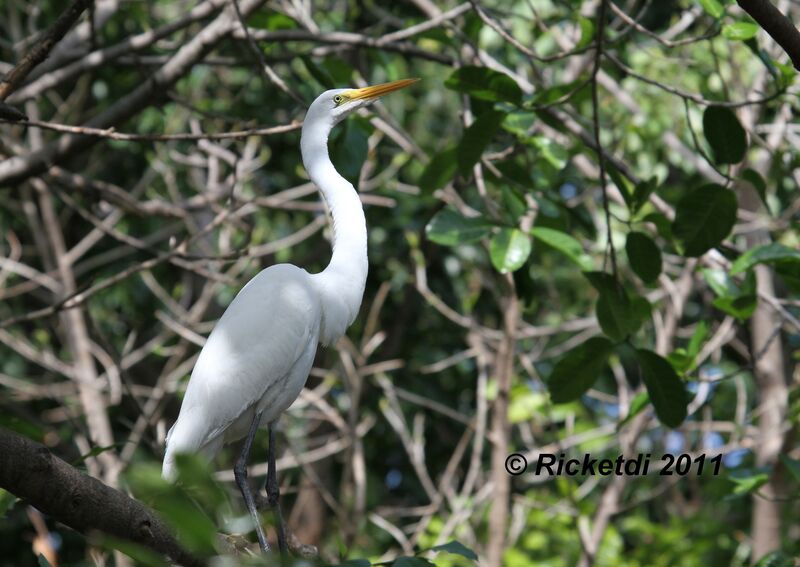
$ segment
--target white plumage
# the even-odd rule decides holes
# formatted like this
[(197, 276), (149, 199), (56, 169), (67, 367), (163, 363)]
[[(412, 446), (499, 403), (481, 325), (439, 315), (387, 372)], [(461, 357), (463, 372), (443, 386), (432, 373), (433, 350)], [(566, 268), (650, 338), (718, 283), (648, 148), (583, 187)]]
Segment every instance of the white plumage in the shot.
[[(313, 362), (317, 343), (331, 344), (341, 337), (358, 313), (367, 276), (367, 235), (365, 218), (359, 197), (352, 185), (337, 173), (328, 156), (327, 142), (331, 129), (348, 114), (388, 93), (411, 84), (416, 80), (403, 80), (361, 89), (338, 89), (326, 91), (311, 104), (304, 121), (301, 138), (302, 159), (310, 177), (322, 194), (333, 219), (333, 255), (324, 272), (313, 274), (290, 264), (276, 265), (263, 270), (245, 285), (228, 307), (214, 328), (200, 354), (189, 381), (178, 419), (168, 434), (162, 473), (166, 479), (175, 478), (175, 454), (201, 451), (211, 459), (223, 445), (248, 435), (257, 415), (261, 414), (259, 426), (269, 425), (290, 406), (302, 390)], [(258, 526), (263, 550), (268, 547)], [(248, 503), (251, 513), (258, 519), (253, 505)], [(240, 482), (243, 494), (250, 490)]]

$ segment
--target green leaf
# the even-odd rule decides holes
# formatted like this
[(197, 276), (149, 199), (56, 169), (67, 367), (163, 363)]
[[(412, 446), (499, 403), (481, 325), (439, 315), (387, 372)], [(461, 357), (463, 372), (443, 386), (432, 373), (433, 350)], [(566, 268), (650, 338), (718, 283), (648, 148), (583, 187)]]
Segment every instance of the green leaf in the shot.
[(796, 567), (796, 560), (782, 551), (774, 551), (762, 557), (754, 567)]
[(646, 204), (650, 196), (656, 190), (656, 178), (644, 181), (640, 181), (635, 187), (632, 195), (630, 199), (629, 207), (632, 213), (635, 214)]
[(592, 386), (605, 366), (614, 346), (612, 342), (604, 337), (593, 337), (568, 352), (557, 364), (547, 380), (547, 385), (553, 403), (564, 403), (577, 399)]
[(646, 406), (651, 402), (647, 391), (637, 393), (631, 401), (627, 415), (619, 424), (618, 428), (622, 427), (628, 423), (637, 415), (643, 411)]
[(429, 240), (441, 245), (452, 246), (478, 240), (489, 234), (493, 225), (483, 217), (466, 218), (451, 209), (444, 209), (433, 217), (426, 227), (426, 234)]
[(785, 467), (790, 473), (794, 479), (794, 481), (800, 483), (800, 460), (791, 458), (786, 453), (782, 453), (778, 456)]
[(472, 560), (477, 561), (479, 556), (471, 549), (459, 542), (454, 540), (444, 544), (433, 547), (429, 550), (434, 551), (444, 551), (452, 554), (456, 554)]
[(165, 560), (162, 555), (146, 547), (127, 540), (113, 537), (106, 534), (98, 534), (92, 537), (92, 544), (109, 550), (116, 550), (121, 552), (134, 560), (134, 564), (138, 566), (151, 567), (169, 567), (170, 563)]
[(456, 170), (456, 157), (457, 151), (456, 147), (451, 147), (435, 154), (425, 168), (417, 183), (421, 191), (429, 194), (447, 184), (455, 176)]
[(683, 248), (683, 255), (690, 257), (699, 257), (710, 249), (720, 244), (730, 233), (735, 223), (738, 207), (736, 196), (733, 192), (719, 185), (709, 184), (690, 191), (681, 198), (676, 207), (676, 216), (672, 226), (673, 235)]
[(8, 510), (18, 501), (17, 497), (4, 489), (0, 489), (0, 518), (4, 517)]
[(331, 567), (371, 567), (371, 561), (364, 559), (352, 559), (344, 562)]
[(516, 105), (520, 103), (522, 95), (522, 91), (515, 81), (507, 75), (492, 70), (485, 67), (465, 66), (454, 71), (444, 83), (447, 88), (466, 93), (475, 98), (493, 102), (508, 102)]
[(746, 133), (734, 112), (728, 108), (719, 106), (708, 106), (703, 115), (703, 126), (705, 136), (714, 153), (715, 163), (720, 164), (732, 164), (739, 163), (744, 157), (747, 146), (747, 140)]
[(459, 170), (464, 174), (468, 174), (474, 164), (478, 162), (484, 150), (491, 141), (499, 127), (505, 117), (505, 113), (491, 110), (482, 114), (465, 130), (457, 150), (457, 158)]
[(637, 331), (649, 314), (650, 306), (646, 299), (636, 296), (632, 300), (627, 291), (609, 274), (601, 272), (584, 272), (584, 276), (588, 279), (599, 293), (596, 308), (596, 315), (601, 328), (606, 335), (616, 341), (621, 341)]
[(560, 170), (564, 169), (569, 158), (569, 152), (561, 145), (547, 137), (543, 136), (532, 136), (526, 141), (531, 145), (538, 149), (542, 158), (556, 169)]
[(583, 16), (578, 16), (578, 21), (581, 31), (581, 37), (576, 46), (577, 50), (583, 48), (589, 45), (594, 38), (595, 32), (595, 28), (593, 20), (590, 19)]
[(639, 232), (630, 232), (627, 237), (626, 244), (626, 252), (633, 271), (646, 283), (650, 283), (656, 280), (661, 272), (662, 268), (662, 259), (660, 250), (653, 240), (648, 236)]
[(708, 326), (705, 321), (701, 320), (697, 325), (688, 345), (687, 350), (688, 355), (693, 359), (699, 354), (701, 348), (708, 334)]
[(712, 305), (718, 309), (742, 321), (751, 317), (757, 306), (757, 298), (753, 295), (745, 295), (736, 297), (731, 296), (719, 297), (713, 300)]
[(757, 24), (750, 22), (737, 22), (737, 23), (725, 25), (722, 28), (722, 34), (726, 39), (743, 41), (753, 38), (757, 33), (759, 28)]
[(658, 419), (665, 425), (672, 428), (679, 426), (687, 416), (687, 395), (684, 384), (674, 370), (669, 362), (654, 352), (644, 349), (637, 349), (636, 352), (642, 374), (642, 378), (654, 407)]
[(342, 125), (329, 146), (331, 150), (331, 159), (341, 175), (352, 182), (356, 187), (360, 175), (361, 169), (367, 156), (368, 148), (368, 132), (359, 120), (349, 119)]
[(706, 12), (714, 18), (719, 19), (724, 13), (724, 6), (717, 0), (698, 0), (699, 3)]
[(751, 494), (756, 491), (762, 486), (767, 483), (769, 478), (767, 473), (762, 472), (755, 474), (749, 474), (746, 476), (729, 476), (729, 479), (736, 485), (732, 494), (741, 495)]
[(391, 563), (391, 567), (436, 567), (435, 564), (423, 558), (417, 557), (401, 556), (396, 559)]
[(738, 258), (732, 265), (730, 271), (730, 275), (736, 275), (749, 269), (757, 264), (764, 263), (796, 262), (800, 263), (800, 250), (793, 249), (778, 243), (771, 243), (753, 248), (747, 251)]
[(501, 273), (506, 273), (513, 272), (522, 267), (529, 256), (532, 248), (530, 237), (521, 230), (514, 228), (502, 228), (499, 232), (492, 237), (490, 244), (490, 255), (493, 266)]
[(741, 179), (751, 184), (758, 194), (766, 208), (767, 204), (766, 190), (767, 188), (766, 183), (761, 175), (751, 168), (747, 168), (740, 175)]
[(592, 260), (584, 251), (579, 241), (573, 237), (561, 231), (545, 227), (535, 227), (530, 230), (532, 236), (560, 252), (580, 267), (582, 270), (587, 271), (592, 269)]
[(336, 88), (334, 80), (326, 70), (316, 64), (310, 56), (302, 55), (299, 57), (309, 73), (323, 88), (328, 89)]
[(503, 206), (503, 211), (510, 220), (510, 224), (518, 224), (519, 219), (528, 212), (528, 207), (518, 191), (509, 186), (505, 185), (501, 187), (501, 194)]

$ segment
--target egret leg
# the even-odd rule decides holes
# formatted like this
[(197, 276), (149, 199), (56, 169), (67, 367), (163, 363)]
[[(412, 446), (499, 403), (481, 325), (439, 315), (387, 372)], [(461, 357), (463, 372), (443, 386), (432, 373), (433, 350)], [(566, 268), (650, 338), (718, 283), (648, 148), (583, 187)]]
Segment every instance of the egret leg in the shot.
[(260, 522), (253, 493), (249, 485), (248, 480), (247, 463), (252, 444), (258, 429), (262, 413), (258, 412), (252, 423), (241, 452), (234, 466), (234, 474), (236, 482), (244, 498), (247, 507), (253, 519), (255, 526), (258, 539), (262, 552), (269, 552), (270, 548)]
[(268, 466), (266, 484), (266, 488), (268, 503), (275, 515), (279, 551), (285, 554), (288, 550), (286, 540), (286, 530), (279, 499), (280, 495), (279, 485), (277, 479), (277, 474), (275, 458), (275, 438), (273, 426), (274, 422), (269, 425)]

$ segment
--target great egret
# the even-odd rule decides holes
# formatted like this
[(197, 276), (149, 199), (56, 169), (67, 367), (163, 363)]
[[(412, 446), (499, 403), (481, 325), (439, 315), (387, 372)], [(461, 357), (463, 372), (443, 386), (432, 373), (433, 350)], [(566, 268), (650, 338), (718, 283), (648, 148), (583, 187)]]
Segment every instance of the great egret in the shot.
[(243, 287), (220, 318), (202, 349), (189, 381), (178, 419), (168, 434), (162, 473), (166, 479), (175, 477), (175, 454), (200, 452), (212, 458), (224, 444), (247, 437), (234, 468), (235, 478), (254, 522), (261, 550), (268, 551), (269, 547), (258, 517), (254, 497), (247, 481), (247, 459), (257, 430), (263, 424), (269, 428), (268, 468), (266, 485), (268, 500), (276, 513), (279, 550), (286, 551), (285, 532), (278, 502), (279, 495), (275, 466), (273, 423), (294, 401), (302, 389), (310, 371), (318, 342), (328, 346), (340, 338), (356, 317), (361, 303), (368, 270), (366, 221), (360, 199), (353, 186), (337, 172), (329, 158), (327, 143), (332, 128), (352, 112), (375, 101), (380, 97), (414, 83), (418, 79), (405, 79), (359, 89), (335, 89), (324, 92), (309, 107), (302, 127), (301, 154), (306, 170), (327, 203), (333, 222), (333, 250), (330, 264), (320, 273), (314, 275), (292, 264), (280, 264), (264, 269)]

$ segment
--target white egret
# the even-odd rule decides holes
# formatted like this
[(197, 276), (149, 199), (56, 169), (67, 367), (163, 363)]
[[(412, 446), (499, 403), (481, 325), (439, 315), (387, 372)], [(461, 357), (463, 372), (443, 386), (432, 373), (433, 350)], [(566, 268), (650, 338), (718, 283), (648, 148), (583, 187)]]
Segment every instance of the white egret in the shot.
[(359, 311), (368, 271), (366, 222), (360, 199), (354, 187), (337, 172), (329, 158), (327, 142), (332, 128), (349, 114), (387, 94), (412, 84), (418, 79), (406, 79), (358, 89), (335, 89), (324, 92), (309, 107), (302, 127), (301, 154), (306, 170), (327, 203), (333, 222), (333, 252), (329, 265), (320, 273), (312, 274), (292, 264), (280, 264), (264, 269), (243, 287), (220, 318), (202, 349), (189, 381), (178, 419), (168, 434), (162, 473), (165, 478), (175, 478), (175, 454), (197, 452), (212, 458), (223, 445), (245, 437), (244, 445), (234, 468), (235, 478), (254, 521), (260, 546), (265, 551), (270, 550), (256, 511), (255, 499), (247, 481), (247, 460), (254, 437), (260, 425), (269, 427), (268, 469), (266, 485), (268, 500), (276, 513), (279, 550), (286, 550), (284, 527), (278, 503), (279, 494), (275, 466), (273, 422), (293, 403), (305, 384), (319, 343), (330, 346), (342, 336)]

